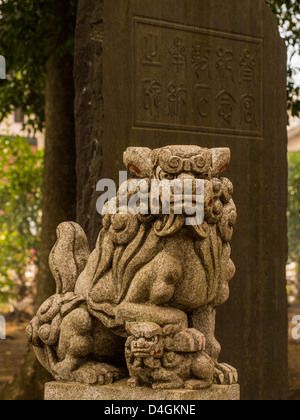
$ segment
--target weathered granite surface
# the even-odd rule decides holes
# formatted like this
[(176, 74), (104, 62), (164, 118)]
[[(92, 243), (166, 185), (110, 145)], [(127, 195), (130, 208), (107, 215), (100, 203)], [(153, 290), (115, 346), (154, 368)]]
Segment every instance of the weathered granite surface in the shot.
[(121, 185), (117, 195), (104, 205), (103, 226), (94, 251), (90, 253), (87, 238), (80, 226), (72, 222), (63, 223), (58, 228), (58, 238), (50, 255), (49, 264), (57, 285), (56, 293), (41, 306), (26, 331), (28, 339), (42, 365), (60, 382), (77, 382), (92, 385), (108, 385), (127, 375), (125, 360), (130, 377), (127, 385), (134, 388), (141, 385), (155, 389), (198, 389), (210, 388), (213, 384), (230, 385), (238, 383), (238, 374), (235, 368), (219, 361), (221, 347), (215, 337), (215, 322), (216, 308), (226, 302), (229, 296), (229, 283), (236, 271), (231, 258), (230, 242), (237, 217), (237, 213), (233, 198), (233, 184), (223, 174), (230, 162), (230, 151), (227, 147), (212, 149), (181, 145), (152, 150), (148, 148), (128, 148), (124, 154), (124, 164), (132, 177)]
[[(98, 194), (94, 186), (100, 178), (112, 178), (117, 181), (123, 150), (130, 146), (146, 146), (152, 149), (171, 144), (194, 144), (207, 147), (227, 147), (231, 149), (233, 164), (226, 173), (235, 186), (235, 200), (239, 215), (232, 243), (232, 254), (237, 270), (229, 301), (217, 311), (217, 336), (222, 345), (222, 358), (237, 367), (240, 374), (242, 399), (285, 399), (287, 395), (287, 340), (285, 267), (287, 255), (286, 205), (287, 201), (286, 66), (286, 46), (279, 34), (275, 18), (265, 0), (79, 0), (75, 45), (76, 120), (78, 193), (77, 220), (87, 234), (91, 247), (95, 245), (102, 219), (95, 210)], [(170, 63), (170, 73), (166, 72), (170, 56), (166, 50), (177, 36), (184, 42), (186, 62), (178, 67)], [(178, 115), (167, 116), (168, 98), (172, 99), (173, 85), (169, 96), (169, 84), (173, 81), (179, 89), (181, 105)], [(230, 98), (217, 97), (229, 104), (229, 112), (224, 114), (215, 98), (224, 89), (235, 99), (230, 120)], [(245, 70), (244, 49), (256, 55), (254, 68)], [(156, 79), (162, 86), (160, 103), (156, 84), (151, 96), (149, 79)], [(240, 100), (247, 92), (255, 101), (255, 109), (251, 104)], [(159, 45), (163, 44), (164, 51), (155, 55), (155, 34)], [(191, 131), (190, 119), (198, 117), (197, 131)], [(191, 44), (191, 31), (195, 31), (193, 41), (200, 40), (199, 50)], [(150, 61), (162, 63), (161, 67), (143, 65)], [(143, 53), (144, 37), (148, 40), (147, 56)], [(188, 107), (194, 109), (194, 114), (187, 117), (184, 110)], [(184, 89), (187, 89), (188, 101), (184, 104)], [(222, 61), (222, 50), (217, 51), (220, 45), (226, 54)], [(207, 101), (213, 106), (206, 109)], [(194, 80), (195, 91), (191, 85)], [(212, 126), (212, 114), (215, 118)]]
[(139, 387), (134, 389), (128, 388), (126, 378), (113, 384), (102, 387), (71, 383), (65, 383), (51, 382), (46, 384), (45, 389), (45, 400), (51, 401), (60, 400), (78, 401), (79, 400), (109, 400), (113, 401), (128, 400), (152, 400), (163, 401), (182, 400), (199, 401), (210, 400), (214, 401), (218, 400), (237, 401), (240, 399), (240, 389), (239, 385), (215, 385), (208, 389), (200, 390), (154, 390), (150, 388)]

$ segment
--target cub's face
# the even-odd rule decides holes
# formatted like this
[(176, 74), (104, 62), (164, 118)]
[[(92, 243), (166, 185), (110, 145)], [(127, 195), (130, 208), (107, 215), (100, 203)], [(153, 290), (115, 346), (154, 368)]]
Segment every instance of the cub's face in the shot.
[(151, 357), (160, 358), (163, 356), (163, 350), (162, 329), (156, 324), (148, 322), (149, 323), (132, 323), (128, 322), (126, 325), (126, 329), (127, 333), (131, 335), (129, 338), (130, 347), (130, 351), (133, 356), (137, 358), (147, 358)]
[(131, 343), (131, 351), (134, 356), (138, 358), (158, 357), (162, 357), (163, 353), (163, 344), (161, 336), (155, 335), (157, 336), (151, 337), (153, 338), (139, 337), (134, 337)]

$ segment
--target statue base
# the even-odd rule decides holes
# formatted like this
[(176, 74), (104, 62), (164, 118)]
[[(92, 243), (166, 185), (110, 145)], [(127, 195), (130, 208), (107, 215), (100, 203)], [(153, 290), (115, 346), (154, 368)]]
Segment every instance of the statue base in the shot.
[(45, 401), (66, 401), (99, 400), (97, 401), (106, 400), (118, 401), (127, 400), (147, 401), (155, 400), (162, 401), (167, 400), (169, 401), (174, 400), (199, 401), (210, 400), (214, 401), (219, 400), (240, 401), (240, 389), (239, 385), (214, 385), (208, 389), (198, 390), (188, 390), (184, 389), (174, 390), (153, 390), (152, 388), (140, 387), (132, 388), (127, 386), (127, 379), (116, 382), (112, 385), (102, 386), (93, 386), (76, 383), (70, 383), (50, 382), (45, 385)]

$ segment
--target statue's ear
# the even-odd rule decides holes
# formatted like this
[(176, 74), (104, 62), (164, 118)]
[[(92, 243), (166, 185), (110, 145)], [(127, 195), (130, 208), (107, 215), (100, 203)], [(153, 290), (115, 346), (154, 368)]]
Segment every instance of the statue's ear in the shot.
[(123, 160), (126, 167), (131, 174), (136, 177), (141, 178), (147, 178), (152, 176), (152, 170), (153, 166), (151, 157), (152, 155), (152, 150), (148, 148), (142, 147), (129, 147), (124, 153)]
[(226, 170), (230, 162), (231, 158), (231, 152), (229, 148), (214, 148), (216, 149), (211, 149), (212, 155), (212, 176), (215, 176), (214, 177), (219, 175)]
[(136, 324), (137, 323), (132, 322), (128, 322), (128, 320), (125, 324), (125, 328), (127, 333), (132, 335), (133, 334), (131, 330), (133, 329)]

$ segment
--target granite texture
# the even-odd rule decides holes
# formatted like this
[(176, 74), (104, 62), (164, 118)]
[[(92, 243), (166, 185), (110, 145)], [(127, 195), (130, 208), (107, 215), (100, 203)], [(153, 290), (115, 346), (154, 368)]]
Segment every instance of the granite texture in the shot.
[(170, 325), (162, 329), (158, 324), (149, 323), (126, 323), (126, 329), (130, 335), (125, 344), (125, 353), (127, 365), (130, 376), (127, 385), (134, 388), (140, 385), (150, 386), (154, 389), (201, 389), (208, 388), (213, 384), (214, 378), (215, 368), (213, 359), (205, 352), (205, 346), (206, 340), (204, 335), (195, 329), (188, 328), (184, 328), (180, 326)]
[[(286, 205), (287, 201), (286, 64), (286, 46), (279, 34), (275, 18), (265, 0), (79, 0), (75, 45), (76, 120), (78, 192), (77, 221), (86, 232), (90, 245), (94, 248), (101, 224), (101, 217), (95, 210), (99, 194), (94, 187), (101, 178), (112, 178), (117, 182), (123, 151), (130, 146), (145, 146), (153, 149), (172, 144), (194, 144), (205, 147), (230, 147), (233, 163), (226, 174), (235, 186), (234, 198), (239, 215), (232, 242), (232, 257), (237, 269), (229, 301), (218, 310), (217, 323), (217, 336), (222, 345), (222, 358), (239, 369), (242, 399), (287, 399), (287, 331), (286, 314), (287, 306), (285, 272), (287, 249)], [(187, 37), (185, 69), (171, 65), (170, 74), (166, 69), (169, 59), (168, 51), (154, 56), (153, 62), (161, 62), (163, 72), (158, 74), (160, 67), (145, 66), (147, 73), (144, 85), (143, 61), (151, 62), (151, 53), (155, 53), (155, 38), (145, 58), (142, 49), (144, 37), (148, 39), (148, 49), (151, 41), (146, 28), (167, 48), (174, 42), (169, 36), (177, 33), (183, 42)], [(172, 115), (179, 129), (163, 120), (168, 109), (169, 84), (171, 82), (182, 84), (188, 83), (188, 95), (192, 93), (192, 81), (195, 95), (186, 102), (194, 107), (194, 114)], [(220, 112), (214, 95), (217, 87), (227, 90), (236, 101), (232, 109), (232, 114)], [(255, 66), (244, 73), (244, 65), (248, 63), (244, 48), (257, 55)], [(149, 79), (156, 79), (162, 86), (161, 96), (151, 96)], [(244, 112), (238, 117), (241, 110), (247, 110), (244, 93), (249, 93), (255, 101), (255, 120), (251, 117), (254, 107), (250, 97), (250, 115)], [(194, 31), (196, 40), (204, 41), (203, 51), (192, 48), (190, 30)], [(190, 119), (198, 116), (200, 123), (199, 131), (191, 131)], [(223, 62), (218, 45), (227, 53)], [(197, 65), (203, 54), (203, 72)], [(251, 82), (254, 69), (256, 85)], [(227, 101), (231, 102), (230, 97), (218, 98)], [(152, 93), (159, 92), (154, 84)], [(206, 108), (207, 101), (211, 101), (211, 107)], [(241, 76), (247, 79), (239, 84)], [(208, 52), (209, 62), (204, 59)]]
[(123, 377), (125, 360), (130, 377), (127, 386), (134, 387), (141, 385), (155, 389), (201, 389), (210, 387), (214, 384), (237, 384), (238, 374), (235, 368), (219, 361), (221, 347), (215, 337), (215, 310), (229, 298), (229, 283), (236, 271), (231, 258), (230, 242), (238, 215), (233, 199), (233, 185), (223, 174), (230, 162), (230, 150), (226, 148), (207, 149), (196, 146), (169, 146), (160, 149), (128, 148), (124, 154), (124, 164), (132, 177), (120, 186), (117, 196), (112, 198), (103, 208), (103, 226), (94, 251), (90, 253), (87, 239), (83, 230), (73, 222), (62, 223), (57, 230), (57, 240), (49, 259), (50, 267), (57, 285), (56, 293), (41, 306), (26, 331), (28, 339), (42, 365), (60, 382), (76, 382), (93, 385), (108, 385)]
[(240, 389), (239, 385), (230, 385), (226, 386), (216, 385), (208, 389), (200, 390), (154, 390), (150, 388), (139, 387), (133, 389), (127, 387), (126, 379), (103, 387), (71, 383), (63, 383), (51, 382), (46, 384), (45, 389), (45, 401), (58, 401), (102, 400), (118, 401), (127, 400), (146, 400), (169, 401), (180, 400), (201, 401), (210, 400), (215, 401), (219, 400), (236, 401), (240, 400)]

